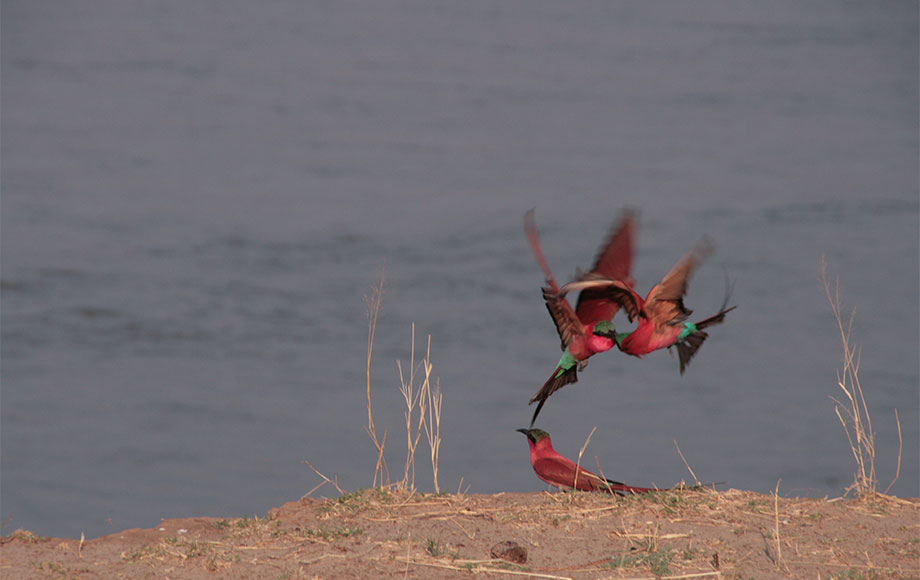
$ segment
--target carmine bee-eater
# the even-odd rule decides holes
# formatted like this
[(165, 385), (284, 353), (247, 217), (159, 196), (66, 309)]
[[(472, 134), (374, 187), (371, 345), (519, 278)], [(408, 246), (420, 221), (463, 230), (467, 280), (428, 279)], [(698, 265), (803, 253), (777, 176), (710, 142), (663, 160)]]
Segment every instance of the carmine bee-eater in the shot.
[(531, 464), (537, 476), (546, 483), (559, 488), (576, 489), (583, 491), (602, 491), (614, 494), (624, 495), (628, 493), (646, 493), (660, 490), (656, 488), (635, 487), (602, 478), (592, 472), (577, 465), (554, 450), (549, 434), (544, 430), (532, 429), (517, 429), (528, 437)]
[(612, 320), (622, 303), (632, 321), (638, 314), (638, 305), (630, 285), (630, 274), (635, 226), (635, 214), (626, 209), (597, 254), (593, 268), (579, 279), (567, 285), (567, 292), (581, 290), (574, 311), (555, 281), (541, 248), (531, 208), (525, 215), (525, 232), (532, 250), (545, 276), (547, 286), (542, 288), (543, 296), (560, 338), (563, 354), (551, 376), (529, 402), (538, 402), (531, 423), (532, 427), (547, 398), (563, 386), (577, 381), (577, 371), (583, 369), (592, 355), (610, 350), (616, 345), (616, 332)]
[[(730, 292), (727, 293), (719, 312), (694, 324), (686, 321), (693, 312), (684, 307), (683, 301), (691, 274), (701, 261), (713, 251), (711, 243), (704, 238), (697, 246), (670, 270), (661, 281), (652, 288), (644, 300), (630, 288), (629, 298), (623, 296), (621, 281), (610, 279), (606, 281), (592, 272), (584, 274), (574, 282), (563, 286), (559, 293), (564, 296), (569, 291), (590, 289), (604, 295), (606, 286), (610, 288), (609, 295), (622, 302), (629, 312), (638, 310), (638, 325), (632, 332), (614, 334), (617, 347), (624, 353), (639, 357), (659, 349), (675, 347), (678, 352), (681, 375), (685, 370), (687, 364), (708, 336), (704, 329), (724, 321), (725, 315), (736, 307), (726, 308)], [(627, 302), (634, 302), (634, 306), (627, 306)]]

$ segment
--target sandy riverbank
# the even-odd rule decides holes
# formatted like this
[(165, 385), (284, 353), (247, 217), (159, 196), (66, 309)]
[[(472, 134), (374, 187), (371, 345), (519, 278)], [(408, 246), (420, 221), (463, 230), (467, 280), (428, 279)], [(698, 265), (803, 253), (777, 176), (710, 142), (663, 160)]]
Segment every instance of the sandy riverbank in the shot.
[[(191, 518), (166, 520), (152, 529), (133, 529), (91, 540), (44, 538), (19, 530), (3, 538), (0, 547), (0, 574), (4, 579), (239, 578), (267, 579), (410, 578), (432, 579), (477, 576), (485, 578), (865, 578), (920, 578), (920, 500), (879, 496), (871, 500), (786, 498), (741, 491), (683, 491), (617, 498), (587, 493), (530, 493), (425, 495), (368, 490), (332, 499), (302, 498), (270, 511), (265, 517)], [(502, 555), (520, 560), (514, 563), (492, 555)]]

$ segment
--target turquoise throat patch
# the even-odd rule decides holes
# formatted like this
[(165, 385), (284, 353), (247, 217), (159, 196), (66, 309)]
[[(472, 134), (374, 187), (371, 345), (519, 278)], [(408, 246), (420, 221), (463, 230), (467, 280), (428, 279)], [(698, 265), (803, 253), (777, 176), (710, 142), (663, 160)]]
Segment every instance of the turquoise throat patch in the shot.
[(695, 324), (688, 322), (684, 323), (684, 327), (678, 335), (675, 342), (680, 342), (687, 338), (688, 336), (697, 332), (698, 330)]

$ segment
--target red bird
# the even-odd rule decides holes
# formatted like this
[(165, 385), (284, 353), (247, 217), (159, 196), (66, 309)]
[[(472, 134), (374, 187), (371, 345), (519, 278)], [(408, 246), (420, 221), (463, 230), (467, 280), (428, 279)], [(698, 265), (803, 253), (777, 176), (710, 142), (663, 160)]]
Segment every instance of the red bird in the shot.
[(703, 330), (709, 326), (723, 322), (726, 314), (737, 307), (725, 308), (729, 297), (729, 291), (718, 313), (696, 323), (686, 322), (692, 311), (685, 308), (683, 301), (691, 274), (701, 261), (713, 251), (711, 243), (704, 238), (697, 246), (672, 268), (664, 278), (651, 289), (644, 300), (630, 286), (628, 295), (622, 292), (622, 281), (610, 279), (606, 280), (592, 272), (583, 275), (574, 282), (563, 286), (559, 293), (563, 297), (567, 292), (589, 288), (601, 295), (607, 294), (613, 299), (621, 301), (628, 312), (638, 311), (638, 325), (632, 332), (614, 334), (617, 347), (624, 353), (639, 357), (659, 349), (675, 347), (678, 352), (681, 374), (685, 372), (686, 365), (709, 335)]
[(646, 493), (660, 490), (656, 488), (648, 488), (629, 486), (622, 483), (605, 479), (577, 465), (554, 450), (549, 434), (545, 431), (538, 429), (517, 429), (527, 436), (530, 450), (530, 461), (537, 476), (546, 483), (559, 488), (576, 489), (583, 491), (602, 491), (613, 494), (625, 495), (627, 493)]
[[(566, 292), (562, 292), (555, 281), (541, 248), (531, 209), (525, 216), (525, 232), (532, 250), (545, 275), (547, 286), (542, 289), (544, 300), (559, 335), (563, 354), (551, 376), (529, 402), (539, 402), (532, 419), (531, 428), (547, 398), (563, 386), (577, 381), (577, 371), (583, 369), (592, 355), (610, 350), (616, 345), (616, 333), (612, 320), (622, 303), (632, 321), (638, 314), (638, 304), (630, 285), (630, 271), (632, 259), (635, 216), (633, 212), (626, 210), (599, 251), (592, 270), (582, 275), (581, 279), (567, 285)], [(565, 298), (565, 293), (580, 290), (578, 301), (574, 310)]]

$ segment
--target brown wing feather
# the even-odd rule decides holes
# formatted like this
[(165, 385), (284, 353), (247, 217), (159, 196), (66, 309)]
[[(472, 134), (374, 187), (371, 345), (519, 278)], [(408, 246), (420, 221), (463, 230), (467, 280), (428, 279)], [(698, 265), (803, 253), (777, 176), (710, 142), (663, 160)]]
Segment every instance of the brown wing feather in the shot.
[(534, 217), (534, 209), (530, 209), (525, 213), (524, 222), (525, 233), (532, 251), (538, 263), (543, 271), (546, 281), (553, 293), (558, 294), (559, 290), (542, 250), (535, 224)]
[(561, 344), (561, 350), (565, 350), (572, 341), (576, 338), (584, 335), (584, 327), (568, 302), (558, 294), (553, 293), (550, 288), (544, 287), (542, 290), (547, 309), (553, 321), (560, 338)]
[[(585, 324), (593, 323), (602, 320), (611, 320), (619, 307), (623, 307), (626, 311), (630, 321), (634, 321), (642, 307), (642, 300), (629, 284), (621, 280), (614, 280), (598, 276), (593, 272), (589, 272), (578, 279), (564, 285), (560, 290), (560, 296), (564, 296), (568, 293), (580, 290), (579, 303), (580, 308), (586, 304), (591, 304), (591, 309), (583, 314), (577, 310), (578, 317)], [(586, 293), (590, 295), (589, 302), (585, 301)]]
[(633, 253), (633, 243), (636, 227), (636, 212), (629, 209), (624, 209), (617, 224), (613, 229), (605, 242), (598, 251), (592, 271), (602, 276), (613, 279), (627, 280), (630, 276)]
[(684, 307), (682, 299), (686, 293), (690, 277), (695, 269), (703, 259), (714, 251), (713, 245), (707, 238), (703, 238), (687, 255), (672, 268), (656, 286), (652, 288), (645, 300), (644, 310), (649, 319), (657, 326), (665, 324), (676, 324), (684, 321), (692, 312)]
[[(632, 284), (630, 275), (636, 224), (636, 215), (634, 211), (626, 209), (599, 250), (593, 267), (589, 274), (613, 280), (620, 280)], [(581, 291), (576, 305), (575, 312), (585, 325), (604, 320), (612, 320), (621, 304), (618, 300), (612, 299), (604, 288), (591, 288)]]
[(547, 308), (559, 334), (561, 342), (561, 350), (565, 349), (575, 336), (584, 336), (584, 328), (575, 312), (561, 293), (543, 253), (534, 221), (534, 210), (530, 209), (525, 215), (525, 233), (531, 248), (545, 276), (548, 287), (543, 288), (543, 295)]

